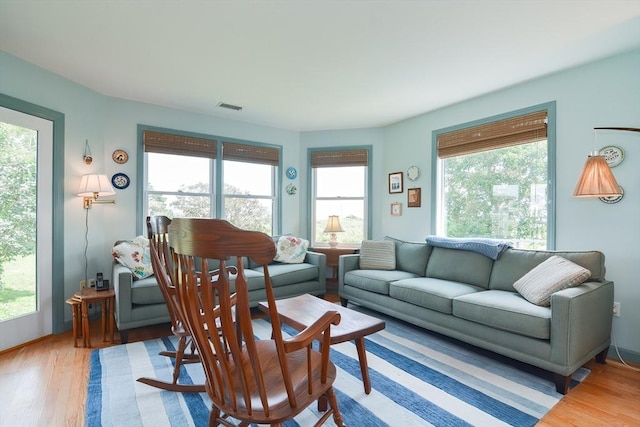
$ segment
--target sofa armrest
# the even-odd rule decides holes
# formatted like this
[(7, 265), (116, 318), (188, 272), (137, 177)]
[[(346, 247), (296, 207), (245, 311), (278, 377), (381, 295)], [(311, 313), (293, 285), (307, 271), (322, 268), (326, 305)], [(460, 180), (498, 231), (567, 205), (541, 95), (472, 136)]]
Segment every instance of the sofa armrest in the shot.
[(338, 275), (338, 288), (340, 294), (344, 286), (344, 274), (350, 271), (359, 269), (359, 262), (360, 254), (348, 254), (339, 256)]
[(576, 287), (563, 290), (551, 295), (551, 345), (552, 351), (551, 358), (554, 363), (569, 366), (579, 361), (580, 357), (588, 353), (592, 357), (609, 346), (610, 342), (612, 322), (612, 311), (614, 295), (614, 284), (610, 281), (602, 282), (586, 282)]
[(132, 295), (132, 289), (133, 277), (131, 271), (124, 266), (114, 261), (113, 266), (112, 277), (115, 294), (115, 312), (117, 324), (125, 323), (131, 321)]
[(319, 283), (323, 289), (326, 289), (326, 254), (311, 251), (307, 251), (304, 262), (317, 266), (319, 274), (318, 279)]

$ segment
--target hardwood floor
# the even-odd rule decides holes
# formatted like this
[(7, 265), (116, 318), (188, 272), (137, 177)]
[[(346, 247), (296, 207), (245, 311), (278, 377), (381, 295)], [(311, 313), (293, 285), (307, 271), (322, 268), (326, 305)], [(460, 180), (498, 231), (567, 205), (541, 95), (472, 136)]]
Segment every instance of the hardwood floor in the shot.
[[(91, 349), (74, 348), (71, 331), (63, 334), (52, 336), (0, 355), (0, 427), (44, 426), (84, 426), (84, 403), (86, 398)], [(633, 371), (610, 358), (604, 366), (593, 361), (586, 364), (592, 371), (585, 381), (567, 394), (537, 425), (542, 427), (561, 426), (640, 426), (640, 373)], [(169, 324), (131, 330), (128, 341), (138, 341), (166, 336), (171, 333)], [(101, 342), (100, 322), (95, 320), (92, 324), (92, 343), (97, 349), (111, 344)], [(351, 422), (350, 427), (357, 427), (357, 423)], [(116, 345), (120, 338), (116, 332)], [(327, 299), (336, 301), (336, 296)]]

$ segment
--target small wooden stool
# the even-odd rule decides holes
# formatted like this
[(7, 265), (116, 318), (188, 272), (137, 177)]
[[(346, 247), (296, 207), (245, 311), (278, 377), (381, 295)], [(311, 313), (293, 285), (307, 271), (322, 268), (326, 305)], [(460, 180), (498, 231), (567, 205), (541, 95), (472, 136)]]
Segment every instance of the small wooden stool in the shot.
[(72, 310), (72, 324), (73, 326), (72, 331), (74, 339), (74, 347), (78, 347), (78, 339), (81, 335), (82, 329), (83, 328), (79, 327), (79, 323), (81, 320), (81, 301), (73, 297), (66, 300), (66, 303), (70, 305)]

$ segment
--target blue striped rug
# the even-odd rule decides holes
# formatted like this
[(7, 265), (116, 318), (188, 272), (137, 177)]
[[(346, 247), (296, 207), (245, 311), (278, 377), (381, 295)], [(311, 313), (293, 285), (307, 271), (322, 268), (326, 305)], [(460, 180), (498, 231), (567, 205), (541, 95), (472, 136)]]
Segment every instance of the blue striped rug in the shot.
[[(348, 343), (332, 346), (331, 359), (338, 368), (338, 376), (334, 386), (345, 421), (349, 427), (386, 426), (534, 426), (563, 396), (556, 391), (550, 374), (525, 365), (383, 316), (387, 324), (386, 329), (365, 339), (373, 391), (368, 395), (364, 394), (355, 344)], [(178, 342), (175, 336), (100, 349), (92, 351), (86, 408), (86, 426), (206, 426), (211, 403), (206, 393), (179, 393), (163, 391), (134, 381), (142, 376), (170, 379), (172, 372), (171, 359), (157, 355), (161, 350), (174, 350)], [(191, 364), (182, 369), (181, 383), (204, 383), (203, 369), (199, 364)], [(319, 416), (315, 408), (309, 408), (286, 426), (311, 426)], [(254, 320), (255, 333), (261, 337), (270, 337), (270, 324), (264, 320)], [(586, 377), (590, 371), (582, 368), (574, 376), (574, 385)], [(334, 425), (332, 419), (324, 425)]]

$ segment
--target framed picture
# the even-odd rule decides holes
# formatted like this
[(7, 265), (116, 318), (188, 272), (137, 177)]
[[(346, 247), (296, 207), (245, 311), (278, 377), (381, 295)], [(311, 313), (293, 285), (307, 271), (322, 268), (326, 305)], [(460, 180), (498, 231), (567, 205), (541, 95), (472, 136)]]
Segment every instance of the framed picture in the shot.
[(401, 216), (402, 214), (402, 204), (398, 202), (391, 204), (391, 215), (394, 216)]
[(409, 208), (414, 207), (421, 207), (421, 188), (411, 188), (409, 189), (408, 190), (408, 206)]
[(395, 172), (389, 174), (389, 193), (402, 193), (403, 191), (403, 172)]

